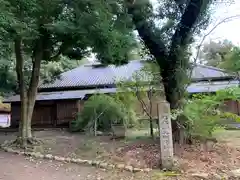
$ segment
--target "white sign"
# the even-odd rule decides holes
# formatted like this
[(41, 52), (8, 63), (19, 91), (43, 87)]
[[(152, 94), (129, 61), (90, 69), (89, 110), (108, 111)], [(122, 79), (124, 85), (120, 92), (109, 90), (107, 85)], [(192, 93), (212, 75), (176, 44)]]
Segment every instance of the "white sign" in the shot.
[(9, 127), (10, 127), (11, 121), (11, 116), (8, 114), (0, 114), (0, 127), (4, 128)]

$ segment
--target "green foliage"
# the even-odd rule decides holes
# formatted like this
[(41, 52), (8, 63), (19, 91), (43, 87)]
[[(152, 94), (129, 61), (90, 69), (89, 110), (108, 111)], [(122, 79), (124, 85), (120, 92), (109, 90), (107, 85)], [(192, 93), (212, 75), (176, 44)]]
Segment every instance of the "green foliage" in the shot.
[(14, 72), (14, 70), (11, 61), (6, 60), (4, 59), (0, 59), (0, 95), (4, 95), (9, 94), (14, 91), (15, 91), (17, 87), (16, 76)]
[(186, 117), (187, 117), (188, 121), (188, 133), (192, 135), (194, 135), (211, 136), (211, 134), (218, 125), (219, 125), (221, 117), (217, 107), (220, 105), (218, 100), (217, 102), (214, 97), (213, 98), (209, 96), (202, 96), (202, 97), (194, 99), (188, 103), (185, 107), (183, 112)]
[(24, 66), (23, 70), (26, 84), (29, 84), (32, 74), (32, 68), (36, 52), (42, 54), (41, 65), (41, 72), (40, 74), (41, 82), (48, 82), (53, 80), (62, 72), (74, 68), (79, 65), (79, 61), (83, 60), (91, 52), (95, 53), (96, 55), (103, 64), (119, 64), (126, 63), (128, 54), (131, 49), (135, 47), (135, 38), (133, 34), (130, 18), (123, 7), (122, 1), (107, 2), (96, 0), (75, 0), (71, 1), (59, 0), (48, 1), (44, 0), (39, 1), (35, 0), (0, 0), (1, 4), (0, 11), (0, 44), (1, 50), (0, 55), (3, 60), (10, 67), (0, 66), (0, 75), (1, 91), (15, 91), (17, 85), (16, 80), (15, 65), (14, 45), (16, 38), (23, 40), (21, 46), (24, 62)]
[(240, 47), (234, 47), (224, 56), (224, 60), (223, 62), (219, 64), (219, 67), (227, 70), (233, 72), (239, 72), (240, 70)]
[(235, 45), (230, 41), (226, 40), (222, 41), (216, 42), (215, 41), (211, 41), (203, 46), (203, 50), (202, 48), (200, 55), (200, 58), (203, 59), (206, 64), (212, 66), (221, 68), (231, 72), (238, 72), (240, 69), (240, 47), (239, 47)]
[[(162, 26), (159, 30), (159, 34), (163, 37), (167, 45), (172, 45), (168, 42), (171, 42), (174, 33), (181, 20), (183, 14), (186, 9), (188, 2), (189, 1), (179, 1), (179, 3), (175, 3), (178, 1), (170, 0), (172, 1), (166, 0), (157, 0), (158, 4), (158, 6), (157, 11), (155, 16), (156, 18)], [(196, 22), (193, 29), (191, 31), (191, 41), (197, 36), (204, 30), (206, 30), (211, 19), (212, 6), (214, 1), (210, 0), (205, 0), (207, 1), (202, 1), (204, 2), (201, 8), (201, 13)], [(178, 5), (182, 3), (181, 7)]]
[(188, 100), (185, 104), (184, 108), (182, 112), (177, 112), (183, 115), (187, 118), (186, 125), (186, 132), (188, 135), (195, 136), (208, 137), (212, 136), (213, 131), (220, 126), (225, 126), (228, 122), (229, 124), (229, 120), (233, 121), (237, 121), (240, 122), (240, 117), (237, 115), (229, 112), (225, 112), (223, 109), (224, 103), (226, 100), (239, 100), (240, 96), (240, 88), (228, 88), (230, 89), (222, 90), (218, 91), (216, 94), (212, 95), (205, 95), (197, 94), (199, 95), (194, 95), (192, 99)]
[[(130, 96), (134, 96), (136, 99), (138, 95), (139, 96), (142, 98), (147, 96), (147, 94), (146, 92), (150, 90), (154, 91), (154, 94), (157, 95), (157, 93), (160, 93), (162, 89), (161, 78), (158, 66), (157, 65), (155, 62), (143, 62), (145, 61), (141, 62), (144, 63), (144, 67), (140, 70), (135, 72), (131, 78), (130, 80), (122, 79), (116, 80), (117, 87), (119, 92), (125, 92)], [(127, 99), (132, 100), (132, 98), (124, 98)]]
[[(24, 63), (27, 68), (23, 69), (27, 80), (30, 80), (32, 63), (37, 47), (39, 52), (43, 52), (42, 65), (45, 66), (50, 61), (62, 61), (61, 55), (65, 56), (71, 59), (81, 60), (91, 52), (95, 53), (99, 60), (104, 64), (122, 64), (128, 61), (127, 55), (131, 49), (135, 47), (135, 38), (133, 34), (130, 18), (125, 11), (121, 1), (108, 2), (95, 0), (84, 0), (80, 1), (76, 0), (71, 1), (59, 0), (48, 1), (46, 0), (41, 1), (21, 0), (17, 1), (11, 0), (1, 0), (0, 27), (0, 37), (1, 55), (6, 59), (14, 53), (14, 41), (18, 36), (22, 41), (22, 48), (24, 56)], [(59, 74), (60, 69), (50, 67), (48, 75), (52, 75)], [(38, 46), (41, 41), (44, 42), (42, 47)], [(57, 72), (52, 73), (53, 69)], [(66, 63), (62, 64), (63, 67)]]
[(76, 119), (76, 120), (71, 123), (71, 127), (72, 131), (77, 131), (81, 130), (94, 128), (95, 121), (97, 121), (97, 130), (105, 131), (109, 131), (111, 129), (111, 125), (114, 124), (121, 124), (127, 126), (132, 126), (133, 122), (137, 119), (134, 119), (134, 115), (128, 112), (128, 110), (121, 101), (118, 101), (114, 98), (108, 95), (92, 95), (84, 104), (83, 110), (79, 113)]
[[(170, 104), (171, 109), (175, 109), (181, 106), (181, 100), (184, 98), (185, 88), (188, 81), (188, 73), (190, 53), (190, 45), (194, 42), (196, 35), (199, 35), (202, 30), (206, 28), (210, 19), (211, 10), (211, 6), (215, 2), (211, 0), (201, 1), (179, 1), (159, 0), (154, 2), (154, 6), (152, 5), (150, 0), (143, 0), (141, 1), (131, 1), (134, 3), (129, 6), (129, 11), (133, 16), (133, 21), (139, 34), (152, 56), (156, 59), (157, 63), (161, 70), (161, 75), (165, 88), (165, 95), (167, 100)], [(190, 12), (195, 12), (194, 14)]]
[(123, 107), (125, 114), (128, 118), (124, 119), (126, 120), (127, 127), (134, 127), (138, 126), (137, 115), (135, 111), (135, 108), (137, 100), (136, 95), (135, 97), (134, 92), (129, 90), (125, 91), (124, 83), (120, 83), (118, 87), (117, 92), (113, 95), (111, 96), (116, 100), (114, 101), (118, 102), (123, 105)]
[(139, 71), (135, 72), (132, 77), (131, 80), (126, 80), (124, 79), (120, 80), (116, 80), (117, 88), (116, 98), (122, 101), (128, 108), (129, 109), (134, 109), (137, 102), (139, 102), (142, 106), (144, 112), (148, 114), (148, 116), (152, 116), (150, 114), (152, 101), (154, 98), (161, 97), (163, 94), (162, 83), (161, 85), (159, 69), (155, 62), (144, 62), (144, 61), (141, 63), (145, 63), (143, 68)]
[(222, 40), (224, 41), (217, 41), (219, 42), (211, 41), (208, 43), (203, 44), (203, 46), (200, 51), (200, 55), (199, 58), (206, 64), (210, 66), (216, 67), (219, 66), (220, 63), (224, 61), (224, 57), (225, 57), (227, 53), (229, 53), (234, 46), (231, 41), (226, 40)]
[(47, 83), (52, 82), (58, 78), (60, 77), (58, 76), (62, 73), (75, 68), (88, 62), (86, 58), (81, 60), (76, 60), (70, 59), (64, 56), (61, 56), (60, 59), (60, 61), (54, 61), (46, 62), (42, 64), (40, 77), (43, 83)]
[[(83, 63), (87, 63), (87, 59), (79, 60), (72, 60), (66, 57), (62, 56), (61, 55), (61, 60), (56, 62), (57, 61), (49, 61), (51, 62), (46, 61), (42, 63), (40, 74), (40, 78), (43, 83), (48, 83), (53, 81), (57, 78), (58, 78), (60, 74), (67, 71), (77, 67), (83, 64)], [(5, 59), (1, 59), (0, 62), (0, 85), (1, 83), (0, 90), (0, 95), (6, 95), (18, 92), (17, 87), (17, 79), (14, 67), (15, 67), (15, 62), (11, 60)], [(30, 71), (27, 73), (31, 73), (31, 66), (32, 66), (30, 61), (25, 62), (25, 71)]]

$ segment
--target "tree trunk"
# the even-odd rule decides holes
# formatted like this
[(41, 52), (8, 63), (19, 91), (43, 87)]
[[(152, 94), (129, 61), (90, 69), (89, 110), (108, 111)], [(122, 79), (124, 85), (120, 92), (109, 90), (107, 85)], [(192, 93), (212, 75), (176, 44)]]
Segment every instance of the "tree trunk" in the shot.
[(152, 89), (151, 92), (150, 91), (148, 97), (150, 105), (149, 109), (150, 113), (149, 111), (150, 117), (150, 133), (152, 138), (154, 138), (153, 124), (152, 111)]
[(23, 73), (24, 66), (24, 62), (22, 50), (22, 41), (20, 37), (18, 37), (15, 41), (15, 46), (16, 64), (16, 68), (18, 83), (20, 91), (21, 111), (21, 116), (19, 126), (19, 136), (16, 141), (17, 144), (21, 145), (21, 147), (26, 148), (28, 144), (32, 144), (33, 140), (31, 128), (31, 122), (37, 93), (38, 81), (39, 83), (40, 68), (41, 60), (42, 60), (41, 41), (37, 42), (36, 46), (36, 50), (38, 50), (39, 51), (34, 51), (33, 59), (32, 60), (33, 64), (31, 78), (29, 85), (28, 87), (26, 84), (24, 78), (24, 71)]
[(19, 143), (24, 147), (26, 147), (29, 142), (33, 139), (32, 135), (31, 126), (32, 113), (33, 113), (34, 104), (30, 103), (29, 102), (29, 98), (27, 96), (23, 96), (25, 97), (21, 98), (21, 116), (19, 130)]
[(154, 138), (153, 124), (153, 121), (151, 117), (150, 122), (150, 133), (152, 138)]
[(22, 140), (22, 145), (25, 146), (27, 142), (26, 140), (28, 135), (27, 129), (25, 128), (27, 125), (27, 101), (26, 97), (24, 97), (22, 98), (21, 96), (21, 115), (19, 129), (19, 138), (23, 139)]
[(24, 63), (22, 51), (22, 41), (20, 37), (17, 37), (14, 44), (15, 46), (16, 65), (16, 68), (18, 83), (20, 91), (21, 110), (21, 113), (19, 127), (19, 136), (16, 142), (22, 146), (26, 147), (28, 135), (30, 135), (31, 135), (31, 133), (29, 134), (28, 129), (26, 128), (28, 123), (27, 120), (28, 111), (27, 108), (28, 101), (27, 100), (26, 85), (24, 79), (24, 71), (23, 73)]
[[(174, 89), (176, 89), (180, 90), (180, 87), (177, 87), (176, 84), (174, 86), (174, 80), (171, 80), (171, 77), (170, 79), (168, 74), (167, 76), (162, 75), (163, 82), (164, 86), (166, 99), (170, 104), (170, 109), (172, 110), (176, 110), (181, 108), (181, 98), (183, 98), (183, 94), (182, 94)], [(180, 117), (177, 117), (177, 119), (171, 121), (172, 123), (172, 124), (173, 142), (179, 142), (181, 145), (183, 142), (184, 137), (181, 136), (185, 134), (181, 131), (185, 131), (184, 130), (181, 126), (181, 124)], [(170, 84), (170, 88), (169, 86)]]

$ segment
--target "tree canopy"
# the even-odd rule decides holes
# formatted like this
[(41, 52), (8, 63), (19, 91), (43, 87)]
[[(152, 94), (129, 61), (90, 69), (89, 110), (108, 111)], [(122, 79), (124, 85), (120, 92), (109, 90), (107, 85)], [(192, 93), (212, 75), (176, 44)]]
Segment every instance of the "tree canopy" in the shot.
[(231, 51), (230, 51), (226, 54), (222, 63), (218, 65), (220, 66), (219, 67), (227, 70), (231, 72), (237, 72), (237, 74), (240, 70), (240, 47), (235, 46), (235, 47), (232, 48)]
[(234, 45), (231, 41), (225, 40), (221, 41), (217, 41), (219, 42), (211, 41), (208, 43), (204, 44), (200, 54), (200, 59), (202, 59), (204, 63), (211, 66), (218, 67), (224, 69), (228, 71), (234, 72), (238, 72), (240, 69), (240, 47)]
[[(99, 60), (105, 64), (112, 63), (117, 64), (126, 63), (129, 50), (134, 46), (135, 41), (129, 16), (125, 12), (120, 2), (108, 3), (100, 1), (73, 1), (69, 2), (62, 0), (55, 0), (50, 2), (46, 1), (35, 1), (21, 0), (17, 1), (7, 0), (2, 0), (2, 4), (0, 17), (0, 24), (1, 36), (0, 43), (2, 51), (2, 56), (9, 65), (8, 60), (14, 60), (13, 43), (17, 36), (21, 38), (23, 54), (24, 54), (24, 73), (31, 73), (32, 63), (32, 57), (37, 47), (41, 45), (36, 43), (42, 38), (44, 43), (42, 41), (43, 57), (42, 65), (51, 64), (47, 61), (62, 61), (61, 55), (68, 57), (68, 61), (65, 57), (61, 65), (66, 67), (77, 63), (75, 62), (70, 63), (69, 59), (76, 59), (80, 60), (91, 52), (96, 53)], [(5, 70), (8, 67), (4, 66)]]

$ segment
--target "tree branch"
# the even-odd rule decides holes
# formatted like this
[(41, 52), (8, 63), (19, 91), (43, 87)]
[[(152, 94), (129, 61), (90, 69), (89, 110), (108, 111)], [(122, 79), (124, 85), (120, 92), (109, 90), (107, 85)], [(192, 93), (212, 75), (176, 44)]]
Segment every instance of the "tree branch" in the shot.
[(174, 34), (172, 38), (170, 50), (170, 55), (175, 53), (176, 49), (181, 46), (185, 44), (191, 31), (191, 30), (199, 17), (201, 12), (201, 8), (203, 4), (203, 0), (191, 0), (188, 5), (183, 15), (182, 16), (180, 21)]
[(152, 117), (148, 110), (146, 103), (145, 104), (144, 100), (142, 100), (137, 94), (137, 98), (141, 104), (142, 108), (149, 118), (152, 119)]
[(184, 10), (184, 5), (188, 3), (190, 1), (188, 0), (174, 0), (178, 7), (181, 13), (183, 14), (185, 9)]
[(43, 58), (43, 52), (44, 50), (43, 45), (43, 41), (41, 36), (37, 41), (36, 44), (32, 59), (33, 63), (32, 71), (31, 75), (30, 82), (28, 90), (28, 96), (29, 100), (33, 101), (34, 100), (37, 93), (37, 89), (39, 81), (40, 75), (40, 70), (41, 62)]
[(184, 89), (184, 82), (187, 77), (184, 73), (187, 69), (187, 63), (185, 57), (179, 57), (184, 49), (183, 49), (188, 42), (191, 31), (193, 27), (200, 15), (202, 6), (203, 4), (203, 0), (191, 0), (187, 6), (184, 13), (181, 18), (180, 22), (178, 24), (175, 32), (173, 36), (172, 36), (169, 54), (166, 61), (162, 63), (161, 70), (161, 74), (165, 90), (166, 100), (170, 103), (171, 109), (178, 108), (181, 103), (181, 98), (183, 97)]
[(140, 92), (138, 85), (136, 83), (136, 96), (138, 100), (141, 104), (142, 108), (149, 118), (152, 119), (152, 115), (149, 113), (149, 109), (147, 105), (146, 104), (143, 99), (142, 100), (139, 94)]
[(132, 17), (133, 23), (134, 23), (139, 34), (139, 35), (144, 42), (145, 44), (148, 48), (151, 54), (157, 59), (161, 59), (165, 57), (167, 57), (167, 49), (161, 37), (157, 36), (161, 33), (157, 33), (153, 31), (158, 31), (160, 30), (156, 28), (154, 24), (154, 22), (147, 22), (144, 16), (140, 13), (139, 13), (137, 8), (134, 3), (130, 5), (128, 5), (128, 13), (132, 15)]
[(67, 48), (68, 46), (65, 40), (63, 43), (62, 41), (62, 43), (57, 51), (58, 52), (54, 55), (50, 57), (50, 60), (54, 60), (58, 58)]

